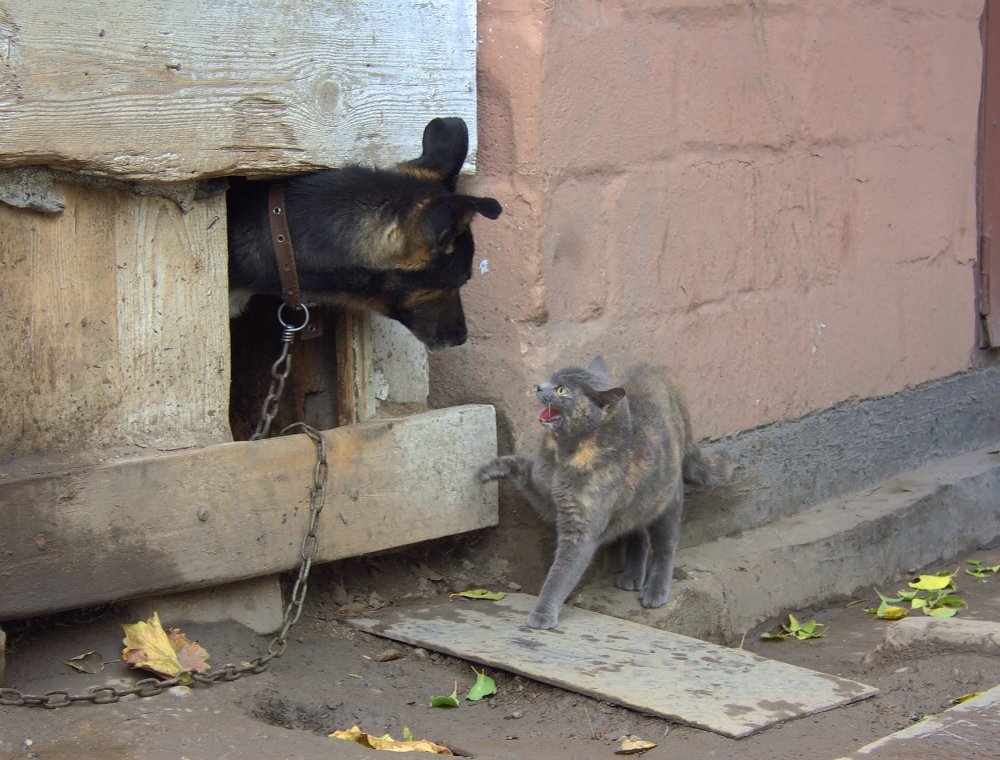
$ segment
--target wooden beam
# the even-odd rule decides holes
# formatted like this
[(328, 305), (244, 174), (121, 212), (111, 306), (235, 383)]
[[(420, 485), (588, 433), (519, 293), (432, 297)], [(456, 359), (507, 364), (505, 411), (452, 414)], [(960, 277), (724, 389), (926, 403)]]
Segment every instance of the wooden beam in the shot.
[(0, 0), (0, 167), (44, 165), (133, 180), (176, 181), (231, 174), (303, 171), (355, 161), (386, 163), (413, 158), (420, 154), (422, 128), (433, 116), (461, 116), (469, 123), (473, 158), (476, 133), (476, 3), (465, 0), (425, 0), (416, 4), (391, 0), (301, 0), (272, 3), (207, 3), (190, 0), (75, 0), (70, 10), (64, 0)]
[[(316, 450), (310, 438), (300, 434), (255, 442), (238, 442), (52, 472), (20, 472), (0, 464), (0, 616), (1, 621), (161, 592), (207, 586), (295, 568), (309, 515), (309, 495)], [(496, 453), (495, 411), (489, 406), (472, 404), (325, 431), (330, 474), (327, 502), (319, 523), (319, 561), (337, 560), (497, 524), (497, 494), (495, 484), (481, 485), (472, 475), (477, 464)]]

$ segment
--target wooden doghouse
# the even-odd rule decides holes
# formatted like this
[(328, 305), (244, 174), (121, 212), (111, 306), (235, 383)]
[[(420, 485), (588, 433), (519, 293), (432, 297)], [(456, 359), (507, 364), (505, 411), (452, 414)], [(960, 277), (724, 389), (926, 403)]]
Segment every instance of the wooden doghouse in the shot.
[[(255, 410), (280, 347), (276, 338), (253, 335), (261, 364), (246, 359), (234, 378), (228, 312), (225, 196), (195, 199), (196, 182), (213, 177), (291, 173), (361, 161), (384, 164), (418, 156), (423, 125), (435, 115), (462, 115), (476, 140), (476, 4), (470, 0), (433, 0), (416, 4), (371, 0), (301, 0), (272, 3), (234, 3), (0, 0), (0, 258), (0, 582), (0, 621), (169, 591), (206, 587), (295, 568), (307, 520), (315, 447), (305, 435), (292, 435), (255, 442), (233, 441), (230, 394)], [(476, 464), (497, 450), (493, 407), (467, 406), (386, 418), (385, 403), (418, 401), (427, 360), (400, 326), (362, 314), (330, 315), (326, 339), (295, 344), (292, 377), (307, 376), (311, 387), (288, 391), (281, 408), (324, 427), (330, 462), (329, 494), (319, 529), (319, 560), (335, 560), (496, 524), (496, 491), (471, 477)], [(418, 392), (393, 399), (391, 374)], [(375, 369), (390, 386), (390, 393), (375, 392)], [(381, 343), (394, 341), (392, 361)]]

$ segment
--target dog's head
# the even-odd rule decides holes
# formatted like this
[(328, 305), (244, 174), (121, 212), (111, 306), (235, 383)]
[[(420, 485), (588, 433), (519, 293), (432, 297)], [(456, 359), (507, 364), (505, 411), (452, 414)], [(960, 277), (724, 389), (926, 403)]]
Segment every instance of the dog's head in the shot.
[[(468, 130), (462, 118), (435, 118), (425, 127), (421, 157), (384, 169), (351, 165), (290, 179), (285, 186), (286, 205), (303, 295), (316, 302), (329, 302), (375, 310), (400, 322), (430, 349), (459, 345), (468, 337), (459, 290), (472, 276), (474, 245), (471, 224), (477, 214), (496, 220), (502, 208), (495, 199), (457, 193), (457, 181), (468, 151)], [(261, 225), (240, 224), (239, 219), (230, 219), (230, 279), (253, 291), (254, 284), (240, 282), (240, 268), (251, 269), (242, 252), (240, 229), (259, 236)], [(277, 268), (269, 260), (265, 271), (272, 278), (256, 289), (276, 291)], [(268, 250), (263, 245), (252, 250)]]
[(380, 303), (373, 305), (375, 309), (400, 322), (430, 349), (461, 345), (467, 340), (467, 328), (459, 290), (471, 278), (475, 248), (470, 223), (475, 214), (479, 213), (491, 219), (497, 218), (501, 211), (499, 203), (491, 198), (449, 194), (436, 199), (411, 214), (404, 222), (408, 257), (404, 265), (385, 272), (381, 288)]
[(438, 192), (420, 198), (411, 205), (403, 207), (388, 226), (386, 235), (398, 235), (401, 255), (385, 278), (383, 305), (378, 310), (399, 321), (431, 349), (460, 345), (467, 340), (466, 322), (459, 289), (471, 278), (475, 248), (470, 224), (478, 213), (492, 220), (498, 218), (503, 208), (494, 198), (456, 194), (457, 179), (468, 153), (468, 130), (461, 118), (435, 118), (424, 129), (422, 154), (419, 158), (399, 164), (393, 170), (403, 175), (438, 184)]

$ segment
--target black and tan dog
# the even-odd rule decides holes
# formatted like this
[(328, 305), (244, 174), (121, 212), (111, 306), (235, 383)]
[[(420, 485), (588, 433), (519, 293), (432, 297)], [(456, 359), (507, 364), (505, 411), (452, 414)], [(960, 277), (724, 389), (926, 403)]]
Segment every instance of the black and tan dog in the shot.
[(271, 182), (280, 182), (284, 188), (286, 212), (304, 302), (329, 303), (374, 310), (399, 321), (430, 349), (464, 344), (467, 331), (459, 290), (471, 277), (474, 243), (470, 225), (476, 212), (495, 220), (502, 210), (496, 199), (457, 194), (456, 181), (468, 151), (468, 130), (461, 118), (435, 118), (424, 128), (422, 156), (387, 169), (351, 166), (271, 181), (247, 181), (231, 186), (228, 199), (230, 307), (235, 317), (254, 293), (282, 294), (268, 223), (267, 194)]

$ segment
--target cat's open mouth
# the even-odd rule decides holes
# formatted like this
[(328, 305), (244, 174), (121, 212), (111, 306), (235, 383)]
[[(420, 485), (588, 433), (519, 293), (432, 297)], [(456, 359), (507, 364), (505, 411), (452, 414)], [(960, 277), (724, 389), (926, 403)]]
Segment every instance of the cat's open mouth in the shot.
[(546, 426), (550, 426), (558, 422), (562, 419), (562, 415), (551, 406), (546, 406), (541, 412), (539, 416), (539, 421)]

